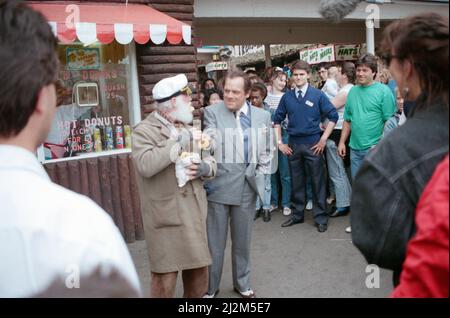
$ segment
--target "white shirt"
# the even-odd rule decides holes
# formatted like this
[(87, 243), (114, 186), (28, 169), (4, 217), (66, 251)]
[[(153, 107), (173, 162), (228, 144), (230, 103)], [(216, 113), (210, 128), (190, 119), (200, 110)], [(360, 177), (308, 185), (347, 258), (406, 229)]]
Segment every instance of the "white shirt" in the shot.
[[(344, 118), (345, 108), (345, 104), (344, 106), (338, 109), (337, 110), (338, 115), (339, 117), (337, 122), (335, 126), (335, 129), (342, 129), (343, 127)], [(349, 83), (342, 87), (341, 87), (338, 93), (339, 94), (343, 93), (344, 94), (347, 96), (350, 90), (354, 85), (350, 83)]]
[(304, 97), (307, 91), (309, 85), (307, 82), (305, 85), (300, 88), (296, 87), (295, 90), (296, 97), (298, 98), (299, 91), (301, 91), (302, 94), (301, 97)]
[(335, 79), (330, 78), (326, 80), (326, 82), (323, 87), (322, 90), (329, 99), (331, 99), (335, 97), (337, 95), (339, 87), (338, 84)]
[[(247, 103), (246, 101), (243, 106), (242, 106), (238, 112), (239, 116), (242, 112), (243, 113), (247, 116), (248, 116), (249, 108), (248, 104)], [(236, 117), (238, 117), (237, 115)]]
[(135, 290), (137, 295), (141, 295), (139, 280), (131, 258), (120, 232), (107, 213), (87, 197), (77, 194), (51, 182), (43, 167), (32, 153), (20, 147), (4, 145), (0, 145), (0, 297), (24, 297), (31, 296), (43, 291), (53, 280), (60, 279), (64, 282), (78, 271), (81, 277), (91, 274), (93, 270), (100, 268), (101, 272), (107, 274), (113, 269), (118, 271)]

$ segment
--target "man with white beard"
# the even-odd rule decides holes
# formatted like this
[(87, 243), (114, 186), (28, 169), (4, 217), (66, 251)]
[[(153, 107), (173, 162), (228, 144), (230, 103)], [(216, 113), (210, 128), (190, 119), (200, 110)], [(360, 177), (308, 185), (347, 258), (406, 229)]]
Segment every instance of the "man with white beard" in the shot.
[(151, 297), (174, 297), (178, 273), (181, 270), (184, 289), (184, 298), (201, 297), (206, 292), (208, 280), (208, 267), (211, 263), (207, 240), (206, 226), (207, 204), (206, 194), (203, 185), (203, 179), (215, 177), (216, 163), (208, 151), (202, 151), (202, 159), (192, 161), (185, 171), (188, 180), (187, 184), (180, 184), (177, 178), (175, 162), (186, 155), (192, 154), (194, 148), (192, 143), (199, 144), (201, 133), (192, 129), (188, 124), (192, 122), (191, 99), (187, 78), (183, 73), (179, 75), (161, 80), (153, 87), (153, 96), (157, 105), (156, 110), (136, 126), (133, 132), (132, 155), (136, 170), (140, 194), (144, 226), (151, 271)]

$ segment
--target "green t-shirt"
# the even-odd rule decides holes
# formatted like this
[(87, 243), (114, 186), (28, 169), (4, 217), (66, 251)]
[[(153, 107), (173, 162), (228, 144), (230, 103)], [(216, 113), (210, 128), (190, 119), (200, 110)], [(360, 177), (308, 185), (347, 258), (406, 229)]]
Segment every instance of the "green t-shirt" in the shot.
[(394, 96), (388, 86), (375, 81), (374, 83), (369, 86), (356, 85), (350, 91), (348, 95), (345, 107), (344, 120), (351, 123), (351, 133), (349, 146), (353, 149), (358, 150), (366, 150), (377, 144), (382, 137), (384, 124), (394, 114), (396, 109)]

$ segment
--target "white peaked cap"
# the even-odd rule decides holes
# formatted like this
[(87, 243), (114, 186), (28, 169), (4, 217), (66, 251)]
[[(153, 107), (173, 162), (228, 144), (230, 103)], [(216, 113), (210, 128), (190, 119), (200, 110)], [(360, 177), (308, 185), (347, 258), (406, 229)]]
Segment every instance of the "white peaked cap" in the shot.
[(188, 81), (186, 75), (182, 74), (178, 74), (178, 75), (160, 80), (154, 87), (152, 91), (153, 95), (153, 99), (159, 102), (163, 102), (168, 100), (181, 94), (183, 90), (187, 87)]

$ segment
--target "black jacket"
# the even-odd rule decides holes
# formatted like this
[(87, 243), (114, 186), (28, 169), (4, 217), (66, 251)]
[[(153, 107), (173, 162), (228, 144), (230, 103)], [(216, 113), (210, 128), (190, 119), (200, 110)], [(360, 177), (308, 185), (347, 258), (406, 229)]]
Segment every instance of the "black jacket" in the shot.
[(414, 219), (416, 206), (425, 186), (432, 175), (438, 163), (442, 161), (449, 150), (449, 129), (448, 106), (441, 103), (436, 103), (424, 109), (415, 109), (405, 124), (396, 129), (377, 145), (367, 156), (356, 176), (353, 186), (353, 195), (351, 205), (351, 216), (352, 238), (354, 243), (364, 255), (369, 264), (373, 264), (399, 272), (405, 259), (407, 243), (415, 231)]

